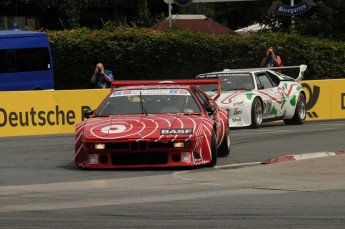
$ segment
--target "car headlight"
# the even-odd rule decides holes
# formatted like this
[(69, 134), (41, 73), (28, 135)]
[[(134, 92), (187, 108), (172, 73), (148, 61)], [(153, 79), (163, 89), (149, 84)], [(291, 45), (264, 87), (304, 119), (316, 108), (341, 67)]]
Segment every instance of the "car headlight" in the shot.
[(181, 148), (190, 147), (191, 143), (190, 141), (185, 141), (181, 142), (174, 142), (173, 145), (174, 148)]
[(174, 142), (173, 145), (174, 148), (184, 148), (184, 142)]
[(96, 150), (101, 150), (105, 149), (105, 144), (103, 143), (95, 143), (95, 145), (94, 145)]

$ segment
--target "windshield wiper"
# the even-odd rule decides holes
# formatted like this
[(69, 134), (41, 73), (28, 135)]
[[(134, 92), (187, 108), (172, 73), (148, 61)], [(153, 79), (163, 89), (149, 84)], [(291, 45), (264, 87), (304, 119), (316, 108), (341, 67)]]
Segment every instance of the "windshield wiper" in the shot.
[(96, 115), (93, 117), (109, 117), (111, 115)]

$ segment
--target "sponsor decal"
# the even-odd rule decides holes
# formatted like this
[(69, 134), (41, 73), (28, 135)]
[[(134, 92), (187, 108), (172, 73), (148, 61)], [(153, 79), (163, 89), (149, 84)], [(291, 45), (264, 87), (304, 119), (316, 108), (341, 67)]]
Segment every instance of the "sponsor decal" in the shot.
[(271, 6), (270, 9), (270, 10), (275, 12), (277, 14), (285, 16), (295, 16), (306, 12), (316, 5), (313, 1), (314, 0), (302, 0), (302, 2), (298, 4), (292, 6), (288, 5), (284, 5), (281, 1), (273, 1)]
[(317, 118), (319, 117), (317, 113), (310, 110), (312, 110), (312, 109), (316, 104), (320, 95), (320, 86), (315, 86), (314, 84), (313, 89), (307, 84), (306, 83), (302, 83), (303, 88), (304, 88), (308, 91), (309, 95), (309, 100), (307, 101), (306, 108), (307, 114), (309, 118)]
[(134, 90), (118, 91), (114, 92), (111, 96), (111, 97), (120, 96), (127, 96), (134, 95), (139, 96), (140, 94), (143, 95), (190, 95), (190, 93), (188, 90), (182, 89), (181, 90), (177, 89), (169, 89), (159, 90), (153, 89), (155, 90)]
[(180, 89), (179, 94), (183, 94), (184, 95), (189, 94), (189, 91), (184, 89), (182, 90), (181, 91)]
[(168, 134), (175, 135), (188, 135), (193, 134), (193, 130), (192, 128), (189, 128), (185, 129), (161, 129), (161, 135), (170, 135)]
[[(11, 111), (0, 107), (0, 127), (10, 126), (11, 127), (37, 127), (42, 126), (40, 127), (49, 126), (72, 126), (81, 120), (76, 120), (76, 114), (74, 110), (65, 110), (61, 109), (57, 104), (54, 109), (46, 110), (40, 110), (32, 106), (31, 109), (26, 111)], [(81, 106), (81, 117), (82, 117), (81, 121), (84, 121), (86, 118), (83, 117), (83, 112), (87, 109), (92, 109), (88, 106)]]
[(22, 126), (20, 127), (39, 126), (49, 126), (70, 125), (74, 125), (76, 116), (74, 110), (69, 110), (65, 111), (60, 109), (59, 106), (55, 106), (55, 108), (47, 111), (37, 110), (32, 106), (30, 110), (24, 111), (15, 112), (13, 111), (9, 111), (5, 109), (0, 107), (0, 127), (5, 127), (3, 126), (9, 125), (13, 127)]
[(121, 95), (122, 93), (122, 91), (115, 91), (112, 95), (112, 97), (115, 96)]
[(237, 118), (232, 118), (232, 121), (235, 122), (242, 122), (242, 118), (238, 117), (239, 118), (235, 117)]
[(234, 115), (238, 115), (242, 114), (242, 110), (238, 108), (235, 108), (234, 111)]
[(251, 74), (249, 73), (214, 73), (216, 74), (200, 75), (199, 78), (207, 78), (222, 77), (231, 77), (235, 76), (244, 77), (248, 76), (251, 77)]
[(234, 101), (233, 106), (244, 106), (244, 101), (238, 101), (240, 102), (235, 102)]
[(224, 77), (234, 77), (232, 76), (241, 77), (249, 77), (253, 76), (249, 73), (211, 73), (209, 74), (198, 75), (197, 78), (207, 78)]

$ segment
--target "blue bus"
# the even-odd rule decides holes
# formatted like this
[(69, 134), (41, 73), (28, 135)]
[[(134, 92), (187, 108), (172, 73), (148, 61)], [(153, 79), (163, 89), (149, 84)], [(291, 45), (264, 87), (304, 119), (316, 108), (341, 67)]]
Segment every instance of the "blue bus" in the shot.
[(0, 91), (31, 90), (41, 90), (54, 89), (54, 78), (52, 58), (51, 50), (46, 32), (39, 32), (15, 30), (0, 30)]

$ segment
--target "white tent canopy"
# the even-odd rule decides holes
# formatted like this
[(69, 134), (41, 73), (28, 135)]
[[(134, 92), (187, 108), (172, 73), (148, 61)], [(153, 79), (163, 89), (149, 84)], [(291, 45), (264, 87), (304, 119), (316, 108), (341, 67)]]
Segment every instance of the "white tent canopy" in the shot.
[(255, 24), (248, 26), (234, 31), (241, 34), (244, 34), (252, 32), (258, 32), (258, 31), (270, 29), (271, 28), (267, 25), (256, 23)]

